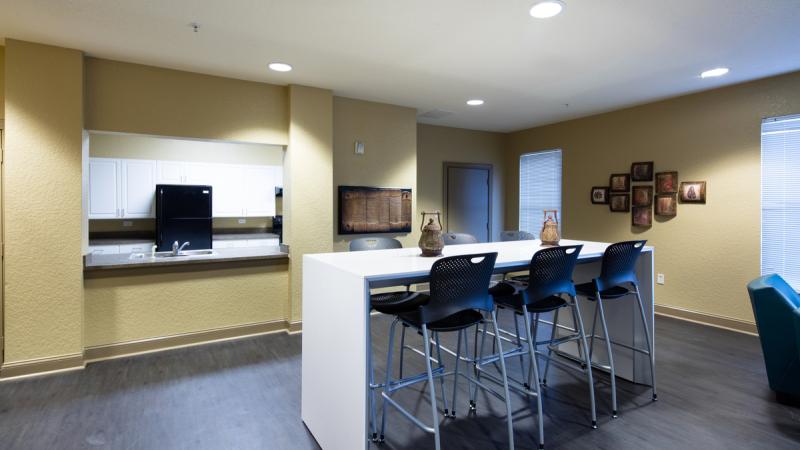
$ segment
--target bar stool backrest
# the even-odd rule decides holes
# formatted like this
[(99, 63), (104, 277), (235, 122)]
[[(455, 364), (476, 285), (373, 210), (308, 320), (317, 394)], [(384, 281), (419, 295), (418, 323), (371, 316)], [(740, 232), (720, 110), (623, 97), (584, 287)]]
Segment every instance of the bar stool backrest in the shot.
[(443, 239), (445, 245), (452, 245), (469, 244), (478, 243), (478, 239), (474, 236), (466, 233), (443, 233)]
[(366, 238), (360, 238), (352, 240), (349, 245), (349, 251), (363, 251), (370, 250), (391, 249), (402, 248), (401, 242), (394, 238), (380, 237), (370, 237)]
[(636, 263), (647, 240), (639, 240), (637, 241), (626, 241), (613, 244), (608, 247), (605, 251), (602, 259), (601, 272), (599, 277), (594, 279), (595, 287), (598, 291), (602, 291), (628, 283), (632, 283), (638, 286), (638, 279), (636, 275), (635, 268)]
[(582, 245), (562, 246), (543, 249), (536, 252), (531, 259), (528, 286), (523, 296), (525, 304), (532, 304), (555, 295), (567, 294), (574, 297), (576, 293), (572, 277)]
[(519, 231), (513, 230), (515, 231), (502, 231), (500, 237), (503, 242), (509, 241), (532, 240), (536, 240), (535, 236), (531, 233), (524, 231)]
[(494, 305), (492, 298), (488, 291), (489, 284), (497, 256), (497, 252), (454, 256), (441, 258), (433, 264), (430, 274), (430, 301), (425, 305), (420, 307), (420, 317), (423, 323), (431, 323), (445, 318), (462, 311), (472, 309), (491, 311)]

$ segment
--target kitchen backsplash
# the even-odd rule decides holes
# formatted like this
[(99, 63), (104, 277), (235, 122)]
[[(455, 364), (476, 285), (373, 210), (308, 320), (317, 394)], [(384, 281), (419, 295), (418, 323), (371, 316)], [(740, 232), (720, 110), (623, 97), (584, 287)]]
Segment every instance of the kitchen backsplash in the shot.
[[(89, 220), (89, 233), (92, 234), (100, 233), (104, 234), (111, 233), (125, 233), (123, 234), (155, 232), (155, 219), (127, 219), (123, 220), (109, 219), (102, 220)], [(213, 219), (213, 230), (233, 230), (240, 229), (261, 230), (268, 231), (272, 229), (272, 217), (250, 217), (245, 219), (231, 218), (217, 218)], [(246, 223), (238, 223), (241, 219)]]

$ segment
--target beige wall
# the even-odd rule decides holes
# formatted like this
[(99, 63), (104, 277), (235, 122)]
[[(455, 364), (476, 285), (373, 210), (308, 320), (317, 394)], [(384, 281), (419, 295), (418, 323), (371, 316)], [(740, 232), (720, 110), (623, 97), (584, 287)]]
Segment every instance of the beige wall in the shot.
[(284, 165), (284, 242), (290, 246), (290, 296), (289, 319), (293, 322), (300, 321), (302, 313), (302, 255), (306, 253), (332, 252), (331, 232), (333, 221), (333, 99), (332, 92), (328, 90), (292, 85), (289, 89), (290, 107), (289, 143)]
[(288, 144), (288, 108), (286, 87), (212, 76), (94, 58), (86, 58), (86, 128), (91, 130), (112, 131), (165, 136), (186, 137), (284, 145)]
[[(703, 313), (752, 322), (753, 318), (745, 288), (746, 283), (760, 274), (760, 124), (762, 118), (800, 112), (800, 72), (776, 77), (515, 133), (511, 134), (507, 165), (509, 173), (518, 173), (519, 155), (525, 152), (562, 147), (564, 162), (563, 208), (564, 212), (564, 236), (568, 238), (608, 241), (642, 238), (655, 246), (656, 271), (666, 275), (666, 285), (656, 287), (656, 303)], [(609, 173), (629, 171), (631, 162), (654, 160), (656, 171), (678, 170), (680, 180), (707, 180), (709, 201), (704, 205), (679, 204), (677, 218), (657, 219), (650, 230), (632, 229), (630, 214), (611, 214), (606, 206), (590, 205), (589, 194), (591, 186), (607, 185)], [(518, 178), (509, 176), (507, 180), (507, 224), (518, 224)]]
[(286, 316), (288, 292), (288, 273), (285, 261), (281, 263), (232, 268), (224, 265), (210, 265), (205, 268), (189, 267), (182, 269), (134, 270), (103, 277), (86, 276), (85, 284), (85, 344), (86, 348), (107, 345), (237, 326), (283, 321)]
[[(373, 235), (338, 235), (338, 186), (345, 185), (412, 188), (412, 233), (386, 234), (381, 235), (394, 237), (400, 240), (404, 246), (417, 246), (419, 237), (419, 217), (417, 217), (417, 166), (416, 109), (339, 97), (335, 97), (333, 104), (334, 142), (333, 175), (333, 207), (334, 221), (332, 231), (335, 251), (347, 251), (350, 239)], [(365, 155), (356, 155), (354, 151), (354, 143), (357, 139), (365, 144)]]
[(3, 119), (5, 115), (5, 110), (4, 106), (5, 100), (5, 47), (0, 45), (0, 119)]
[(83, 297), (81, 255), (81, 164), (83, 116), (83, 55), (78, 51), (7, 39), (6, 44), (6, 142), (4, 175), (5, 289), (5, 364), (54, 357), (73, 356), (82, 352)]
[(124, 158), (181, 161), (238, 164), (267, 165), (283, 165), (283, 147), (274, 145), (217, 141), (179, 139), (126, 134), (90, 133), (90, 156), (95, 157)]
[(505, 158), (506, 134), (419, 124), (417, 131), (417, 156), (418, 214), (422, 211), (444, 211), (443, 184), (443, 162), (452, 162), (491, 164), (493, 168), (492, 209), (491, 221), (493, 240), (499, 240), (500, 233), (504, 228), (504, 222)]

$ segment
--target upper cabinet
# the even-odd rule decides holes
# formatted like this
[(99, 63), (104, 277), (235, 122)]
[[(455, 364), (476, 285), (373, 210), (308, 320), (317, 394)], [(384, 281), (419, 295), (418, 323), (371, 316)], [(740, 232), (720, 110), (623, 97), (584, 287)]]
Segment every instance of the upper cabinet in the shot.
[(212, 185), (212, 194), (213, 217), (262, 217), (275, 215), (275, 186), (282, 186), (282, 166), (261, 166), (127, 159), (89, 158), (89, 219), (132, 218), (154, 218), (155, 185), (162, 184)]

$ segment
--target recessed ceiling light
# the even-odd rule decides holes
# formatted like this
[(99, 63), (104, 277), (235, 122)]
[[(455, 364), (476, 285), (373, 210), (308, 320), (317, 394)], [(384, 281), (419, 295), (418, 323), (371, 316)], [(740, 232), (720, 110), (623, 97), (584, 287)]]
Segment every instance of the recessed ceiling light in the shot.
[(701, 78), (706, 78), (723, 76), (729, 72), (729, 68), (719, 67), (721, 68), (716, 68), (702, 72), (701, 74)]
[(535, 18), (541, 18), (541, 19), (553, 17), (561, 13), (565, 6), (564, 2), (560, 0), (545, 0), (535, 3), (530, 10), (530, 15)]
[(480, 99), (472, 99), (465, 102), (470, 106), (479, 106), (484, 104), (484, 100)]
[(269, 68), (274, 71), (283, 72), (287, 72), (292, 70), (292, 66), (288, 64), (284, 63), (276, 62), (274, 62), (269, 64)]

